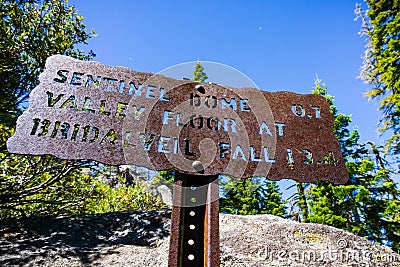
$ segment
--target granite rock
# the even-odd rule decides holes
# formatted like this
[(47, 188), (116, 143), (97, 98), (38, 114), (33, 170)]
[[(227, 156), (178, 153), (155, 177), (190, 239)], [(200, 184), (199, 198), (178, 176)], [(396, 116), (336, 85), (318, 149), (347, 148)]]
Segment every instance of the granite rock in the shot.
[[(158, 266), (167, 266), (169, 242), (170, 211), (130, 211), (92, 215), (82, 215), (36, 218), (4, 221), (0, 222), (0, 266)], [(287, 266), (300, 267), (327, 266), (332, 267), (355, 266), (400, 266), (400, 255), (385, 246), (381, 246), (342, 230), (319, 224), (301, 223), (270, 215), (239, 216), (220, 214), (220, 236), (221, 266)]]

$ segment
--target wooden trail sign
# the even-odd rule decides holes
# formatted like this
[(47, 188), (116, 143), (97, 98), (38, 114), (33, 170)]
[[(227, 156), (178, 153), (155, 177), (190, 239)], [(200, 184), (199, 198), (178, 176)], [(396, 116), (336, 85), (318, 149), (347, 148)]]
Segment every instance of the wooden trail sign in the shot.
[(29, 109), (18, 119), (16, 133), (7, 142), (8, 150), (13, 153), (42, 155), (49, 154), (66, 159), (89, 159), (113, 165), (132, 164), (156, 170), (171, 169), (187, 174), (206, 175), (226, 174), (240, 178), (255, 176), (265, 176), (272, 180), (288, 178), (303, 182), (326, 180), (339, 184), (348, 180), (339, 144), (332, 132), (333, 118), (329, 111), (329, 105), (323, 97), (316, 95), (301, 95), (289, 92), (265, 92), (252, 88), (234, 88), (224, 85), (200, 83), (173, 79), (157, 74), (136, 72), (123, 67), (110, 67), (97, 62), (81, 61), (58, 55), (48, 58), (45, 71), (40, 75), (40, 84), (31, 92)]

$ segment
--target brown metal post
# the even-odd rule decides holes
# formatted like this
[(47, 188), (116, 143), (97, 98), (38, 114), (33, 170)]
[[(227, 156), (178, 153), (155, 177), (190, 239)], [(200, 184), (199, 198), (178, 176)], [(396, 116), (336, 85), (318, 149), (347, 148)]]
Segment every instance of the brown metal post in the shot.
[(218, 176), (186, 175), (187, 174), (176, 173), (175, 177), (173, 203), (171, 225), (171, 232), (169, 254), (169, 267), (201, 267), (205, 266), (210, 267), (217, 267), (220, 263), (219, 238), (219, 225)]

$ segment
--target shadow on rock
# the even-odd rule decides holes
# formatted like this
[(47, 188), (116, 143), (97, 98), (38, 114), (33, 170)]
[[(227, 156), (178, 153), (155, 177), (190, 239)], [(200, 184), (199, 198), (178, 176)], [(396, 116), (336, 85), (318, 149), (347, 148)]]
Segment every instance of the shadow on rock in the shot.
[(154, 246), (157, 241), (169, 235), (170, 227), (170, 211), (126, 211), (120, 212), (89, 215), (82, 215), (51, 217), (42, 217), (14, 220), (0, 221), (0, 266), (6, 266), (30, 264), (40, 265), (40, 259), (46, 256), (56, 255), (61, 257), (70, 258), (71, 256), (78, 257), (83, 264), (93, 261), (107, 253), (111, 254), (116, 253), (110, 246), (123, 245)]

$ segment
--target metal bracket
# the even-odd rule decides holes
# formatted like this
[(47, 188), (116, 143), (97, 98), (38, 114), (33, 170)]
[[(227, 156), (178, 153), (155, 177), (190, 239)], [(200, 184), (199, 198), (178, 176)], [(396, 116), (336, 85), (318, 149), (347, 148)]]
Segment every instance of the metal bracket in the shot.
[(218, 196), (219, 192), (218, 185), (218, 176), (191, 175), (176, 173), (174, 184), (174, 190), (169, 255), (169, 267), (184, 267), (188, 266), (193, 267), (215, 267), (220, 265), (219, 234), (219, 205)]

